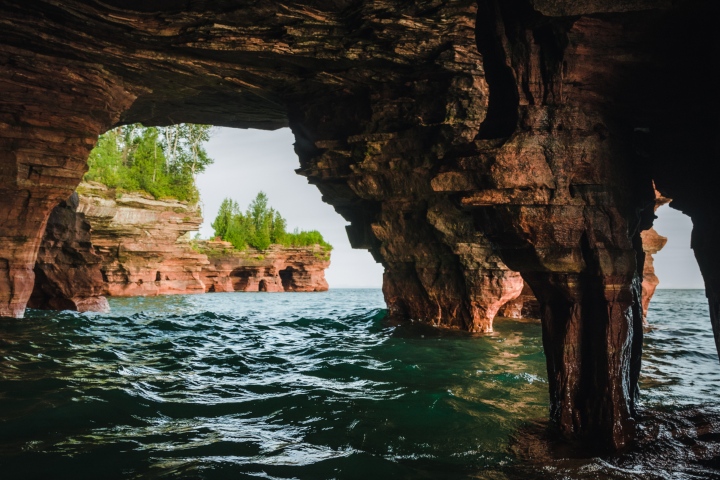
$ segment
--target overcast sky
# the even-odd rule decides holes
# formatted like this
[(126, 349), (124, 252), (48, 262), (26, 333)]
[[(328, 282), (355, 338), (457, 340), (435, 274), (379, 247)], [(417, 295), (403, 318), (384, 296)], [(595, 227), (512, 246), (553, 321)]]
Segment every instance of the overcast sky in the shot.
[(659, 217), (655, 220), (654, 227), (659, 234), (668, 238), (667, 244), (654, 258), (655, 271), (660, 281), (658, 288), (675, 289), (691, 288), (704, 289), (704, 284), (695, 258), (690, 246), (690, 240), (692, 225), (690, 218), (679, 211), (666, 205), (659, 208), (655, 215)]
[[(294, 139), (289, 129), (270, 131), (218, 128), (207, 146), (208, 154), (216, 161), (198, 179), (205, 222), (200, 230), (204, 239), (212, 235), (211, 224), (224, 197), (236, 199), (244, 210), (260, 190), (268, 194), (270, 205), (280, 211), (288, 222), (288, 229), (318, 229), (334, 247), (330, 267), (325, 274), (331, 287), (381, 287), (383, 267), (375, 263), (368, 251), (351, 249), (345, 231), (346, 222), (331, 206), (323, 202), (317, 188), (307, 183), (306, 179), (293, 171), (300, 165), (292, 146)], [(656, 230), (669, 239), (667, 245), (655, 258), (656, 273), (660, 280), (659, 288), (704, 288), (697, 264), (690, 248), (691, 221), (687, 216), (664, 205), (657, 211)]]
[(315, 186), (308, 184), (306, 178), (296, 174), (294, 170), (299, 168), (299, 161), (293, 149), (294, 137), (289, 129), (270, 131), (218, 128), (206, 148), (209, 155), (216, 162), (207, 168), (206, 172), (198, 176), (198, 185), (203, 206), (204, 223), (200, 233), (205, 239), (213, 234), (210, 224), (215, 217), (223, 198), (230, 197), (237, 201), (244, 210), (260, 190), (269, 196), (269, 204), (281, 213), (287, 221), (289, 232), (296, 227), (307, 230), (318, 229), (327, 241), (334, 246), (331, 257), (331, 265), (326, 272), (326, 277), (331, 288), (356, 287), (382, 287), (383, 267), (376, 263), (368, 251), (351, 249), (345, 230), (347, 223), (332, 207), (321, 200), (321, 194)]

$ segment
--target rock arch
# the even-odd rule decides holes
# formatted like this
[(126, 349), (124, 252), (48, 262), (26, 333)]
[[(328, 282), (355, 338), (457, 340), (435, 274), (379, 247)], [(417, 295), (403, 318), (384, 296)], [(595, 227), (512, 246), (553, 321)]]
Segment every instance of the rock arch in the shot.
[[(714, 246), (720, 232), (710, 182), (720, 165), (713, 137), (715, 104), (700, 95), (713, 90), (715, 78), (704, 68), (718, 51), (709, 20), (718, 17), (712, 2), (691, 2), (678, 8), (661, 0), (571, 2), (562, 0), (370, 2), (355, 0), (291, 2), (243, 2), (233, 7), (210, 2), (174, 3), (69, 1), (31, 5), (14, 0), (2, 3), (0, 46), (0, 238), (0, 314), (21, 316), (33, 285), (33, 269), (42, 232), (53, 207), (69, 197), (85, 170), (85, 160), (99, 133), (115, 125), (135, 122), (156, 125), (184, 122), (267, 129), (290, 126), (295, 134), (301, 173), (347, 221), (351, 245), (369, 250), (386, 268), (383, 288), (391, 313), (469, 330), (488, 330), (499, 299), (521, 293), (520, 271), (540, 301), (551, 394), (551, 416), (565, 436), (593, 439), (617, 449), (632, 440), (642, 339), (639, 278), (643, 262), (640, 233), (651, 226), (653, 198), (652, 181), (696, 222), (693, 244), (706, 282), (716, 332), (720, 331), (720, 255)], [(669, 43), (667, 34), (680, 30), (685, 35)]]

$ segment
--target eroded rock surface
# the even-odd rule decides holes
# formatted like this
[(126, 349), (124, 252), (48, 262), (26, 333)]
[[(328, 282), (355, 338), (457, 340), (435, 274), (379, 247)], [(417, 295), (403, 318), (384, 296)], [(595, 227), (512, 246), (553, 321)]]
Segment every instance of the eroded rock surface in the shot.
[(111, 296), (122, 296), (197, 293), (201, 293), (206, 290), (199, 273), (203, 265), (207, 264), (207, 257), (190, 248), (188, 233), (199, 229), (202, 219), (198, 207), (174, 200), (156, 200), (146, 195), (131, 193), (117, 193), (98, 183), (84, 183), (79, 187), (80, 197), (78, 211), (86, 217), (92, 227), (92, 243), (96, 252), (102, 260), (102, 270), (105, 292)]
[[(654, 255), (658, 253), (667, 243), (667, 238), (659, 234), (654, 228), (650, 228), (641, 232), (642, 247), (645, 254), (643, 269), (642, 294), (642, 304), (644, 324), (648, 324), (647, 317), (649, 304), (660, 281), (655, 274), (654, 263)], [(670, 202), (670, 199), (664, 197), (656, 189), (655, 193), (656, 197), (655, 201), (654, 212), (660, 207)]]
[(195, 206), (174, 200), (156, 200), (144, 194), (118, 192), (98, 183), (82, 183), (75, 194), (53, 210), (40, 250), (36, 267), (35, 287), (28, 306), (35, 308), (86, 311), (109, 311), (108, 303), (104, 296), (137, 296), (237, 291), (298, 292), (326, 291), (325, 269), (330, 265), (330, 253), (319, 246), (289, 248), (273, 245), (264, 253), (251, 248), (239, 252), (226, 242), (189, 242), (189, 233), (197, 230), (202, 222), (199, 209)]
[(208, 264), (203, 266), (201, 276), (207, 292), (230, 292), (234, 291), (257, 292), (319, 292), (328, 290), (328, 284), (325, 278), (325, 270), (330, 266), (330, 253), (318, 245), (307, 247), (284, 247), (273, 244), (267, 251), (259, 251), (250, 247), (242, 252), (234, 249), (230, 243), (219, 241), (198, 242), (198, 247), (207, 254)]
[(80, 201), (75, 192), (70, 198), (54, 208), (48, 222), (38, 255), (35, 271), (35, 285), (28, 304), (29, 307), (43, 309), (108, 312), (110, 308), (104, 295), (106, 290), (103, 280), (102, 258), (96, 254), (91, 242), (91, 226), (83, 214), (76, 212)]
[(521, 318), (540, 319), (541, 315), (540, 305), (537, 299), (528, 284), (524, 284), (520, 294), (517, 298), (506, 303), (501, 309), (499, 313), (501, 317), (517, 319)]

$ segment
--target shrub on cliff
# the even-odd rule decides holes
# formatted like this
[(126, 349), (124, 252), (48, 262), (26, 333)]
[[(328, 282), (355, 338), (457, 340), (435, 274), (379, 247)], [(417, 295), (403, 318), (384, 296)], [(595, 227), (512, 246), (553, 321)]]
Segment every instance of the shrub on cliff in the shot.
[(332, 246), (324, 240), (321, 234), (317, 230), (301, 231), (297, 229), (292, 233), (285, 232), (287, 223), (280, 213), (269, 206), (267, 194), (260, 191), (243, 215), (237, 202), (229, 198), (224, 199), (216, 217), (212, 224), (215, 236), (232, 243), (235, 248), (243, 250), (249, 245), (259, 250), (265, 250), (272, 244), (279, 244), (287, 247), (320, 245), (327, 251), (331, 250)]
[(86, 180), (98, 181), (112, 188), (117, 188), (129, 191), (144, 191), (156, 198), (172, 198), (193, 202), (198, 201), (198, 193), (195, 183), (195, 175), (203, 170), (212, 162), (202, 146), (210, 139), (210, 126), (182, 124), (168, 127), (145, 127), (138, 125), (119, 127), (100, 136), (97, 146), (91, 152), (88, 160), (89, 170), (85, 176)]

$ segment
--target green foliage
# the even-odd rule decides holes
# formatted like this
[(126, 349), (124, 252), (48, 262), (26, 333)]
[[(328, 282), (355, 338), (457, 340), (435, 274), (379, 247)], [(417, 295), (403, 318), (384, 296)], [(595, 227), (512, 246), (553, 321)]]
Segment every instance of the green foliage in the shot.
[(201, 172), (213, 162), (208, 156), (203, 146), (210, 138), (210, 125), (199, 125), (181, 124), (168, 127), (144, 127), (140, 125), (131, 125), (117, 128), (100, 136), (97, 145), (92, 151), (88, 160), (89, 170), (85, 176), (86, 180), (97, 181), (110, 187), (131, 191), (144, 191), (156, 198), (173, 198), (193, 202), (198, 201), (198, 193), (195, 183), (195, 175)]
[(302, 231), (295, 229), (293, 233), (286, 234), (283, 240), (279, 243), (285, 246), (308, 246), (317, 244), (323, 247), (323, 249), (327, 251), (332, 250), (332, 246), (324, 240), (320, 232), (316, 230)]
[(286, 233), (287, 223), (279, 212), (268, 206), (268, 196), (263, 192), (259, 192), (244, 214), (240, 211), (238, 203), (229, 198), (224, 199), (216, 217), (212, 224), (215, 236), (232, 243), (235, 248), (243, 250), (249, 245), (259, 250), (265, 250), (272, 244), (279, 244), (287, 247), (319, 245), (326, 251), (332, 250), (332, 246), (326, 242), (317, 230), (301, 231), (297, 229), (292, 233)]

